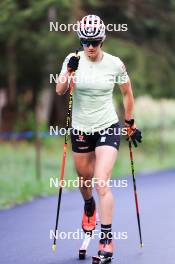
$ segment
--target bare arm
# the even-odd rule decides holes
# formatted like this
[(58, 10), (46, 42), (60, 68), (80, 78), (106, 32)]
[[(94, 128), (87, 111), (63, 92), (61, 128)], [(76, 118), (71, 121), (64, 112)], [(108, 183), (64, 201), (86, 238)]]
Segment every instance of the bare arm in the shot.
[(136, 128), (136, 126), (134, 122), (133, 114), (134, 106), (134, 99), (131, 84), (130, 79), (127, 83), (119, 85), (123, 96), (123, 101), (125, 112), (125, 126), (127, 127), (127, 131), (128, 139), (130, 138), (132, 141), (135, 147), (137, 147), (138, 143), (141, 143), (142, 141), (142, 135), (140, 130)]
[(56, 86), (56, 93), (59, 95), (61, 95), (65, 94), (66, 90), (67, 92), (68, 86), (68, 78), (70, 75), (70, 74), (68, 71), (63, 74), (59, 75)]
[(128, 82), (120, 85), (120, 89), (122, 93), (123, 97), (123, 101), (125, 112), (125, 120), (129, 120), (133, 118), (134, 104), (134, 100), (131, 84), (130, 79)]

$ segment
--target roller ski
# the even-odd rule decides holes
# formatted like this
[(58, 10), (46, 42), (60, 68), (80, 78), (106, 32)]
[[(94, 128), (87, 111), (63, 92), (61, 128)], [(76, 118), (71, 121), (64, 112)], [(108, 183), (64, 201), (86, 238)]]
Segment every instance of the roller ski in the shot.
[(92, 237), (91, 234), (85, 234), (85, 237), (83, 241), (82, 245), (79, 250), (79, 258), (80, 260), (84, 260), (86, 257), (89, 244), (90, 244), (91, 238)]
[(80, 260), (84, 260), (86, 258), (88, 247), (90, 243), (92, 237), (92, 233), (95, 228), (96, 228), (97, 220), (97, 216), (95, 206), (95, 202), (93, 198), (89, 199), (90, 200), (85, 201), (84, 211), (82, 221), (82, 228), (85, 234), (85, 237), (83, 241), (82, 245), (79, 250), (79, 258)]
[(105, 243), (101, 243), (100, 241), (99, 246), (98, 256), (93, 256), (92, 259), (92, 264), (103, 264), (110, 263), (112, 261), (113, 257), (112, 258), (113, 254), (113, 248), (112, 241), (105, 241)]

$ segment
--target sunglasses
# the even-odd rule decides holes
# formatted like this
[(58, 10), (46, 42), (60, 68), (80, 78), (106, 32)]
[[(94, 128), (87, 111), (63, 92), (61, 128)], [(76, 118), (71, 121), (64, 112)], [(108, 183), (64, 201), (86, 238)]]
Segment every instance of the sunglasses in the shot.
[(96, 40), (92, 41), (86, 40), (82, 40), (80, 41), (83, 46), (89, 47), (91, 45), (94, 47), (96, 47), (101, 44), (101, 43), (103, 41), (99, 40), (94, 41)]

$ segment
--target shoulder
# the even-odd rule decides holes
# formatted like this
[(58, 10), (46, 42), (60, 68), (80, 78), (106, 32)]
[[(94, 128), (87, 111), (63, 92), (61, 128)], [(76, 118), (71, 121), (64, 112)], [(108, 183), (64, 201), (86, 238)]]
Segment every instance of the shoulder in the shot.
[(112, 62), (115, 66), (121, 67), (121, 66), (125, 64), (123, 62), (119, 57), (115, 56), (114, 56), (108, 53), (104, 52), (106, 58)]
[(74, 53), (70, 53), (65, 57), (64, 62), (67, 62), (67, 64), (69, 60), (73, 55), (74, 57)]
[(119, 57), (111, 55), (111, 54), (105, 52), (104, 54), (105, 54), (106, 59), (111, 66), (113, 66), (113, 68), (117, 74), (119, 74), (125, 72), (126, 72), (126, 68), (124, 63), (123, 62)]

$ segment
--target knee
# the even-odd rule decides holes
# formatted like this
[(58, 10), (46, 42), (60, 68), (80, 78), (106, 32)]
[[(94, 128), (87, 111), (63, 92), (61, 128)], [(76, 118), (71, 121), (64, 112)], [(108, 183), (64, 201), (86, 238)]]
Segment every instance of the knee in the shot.
[(97, 193), (100, 196), (105, 196), (110, 190), (109, 183), (108, 179), (110, 179), (111, 173), (109, 172), (105, 172), (101, 170), (97, 171), (95, 171), (95, 179), (96, 187), (95, 185)]
[(82, 173), (78, 173), (79, 182), (80, 181), (85, 183), (87, 181), (91, 181), (93, 177), (94, 176), (90, 173), (86, 172)]
[(91, 166), (87, 167), (89, 166), (79, 166), (79, 168), (76, 168), (76, 171), (78, 175), (79, 179), (84, 180), (84, 181), (90, 179), (92, 179), (93, 175), (94, 172), (92, 167)]
[(87, 189), (92, 188), (92, 175), (90, 174), (78, 174), (79, 178), (79, 188), (85, 190)]
[(109, 188), (106, 181), (102, 180), (100, 180), (98, 179), (96, 183), (96, 189), (98, 196), (104, 196), (108, 193), (109, 189)]

